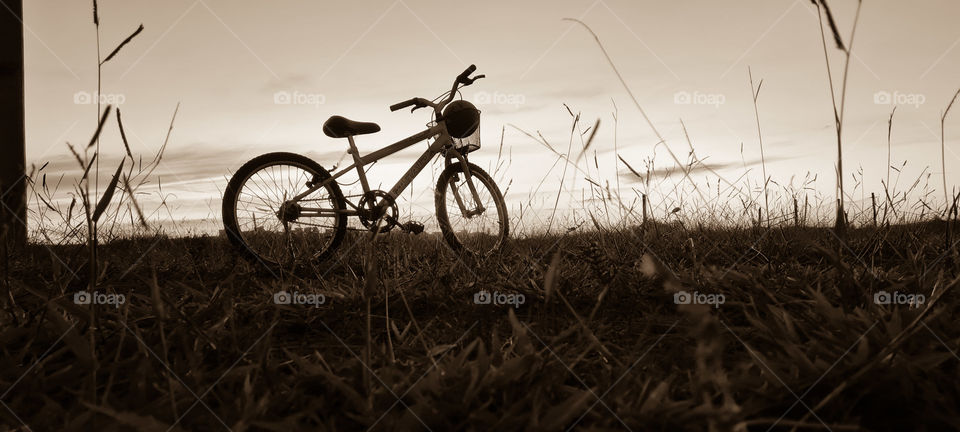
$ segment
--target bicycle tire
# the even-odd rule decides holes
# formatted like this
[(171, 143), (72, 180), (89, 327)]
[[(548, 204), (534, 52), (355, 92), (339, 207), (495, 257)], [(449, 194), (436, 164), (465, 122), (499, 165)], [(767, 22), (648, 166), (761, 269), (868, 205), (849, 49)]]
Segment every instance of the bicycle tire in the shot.
[[(435, 191), (435, 202), (438, 224), (444, 239), (454, 252), (476, 258), (486, 257), (501, 249), (504, 245), (509, 234), (509, 224), (506, 205), (502, 194), (493, 179), (484, 171), (472, 163), (468, 163), (470, 175), (480, 182), (475, 182), (475, 187), (483, 186), (489, 193), (497, 213), (497, 232), (493, 235), (494, 239), (491, 246), (485, 251), (474, 250), (463, 242), (452, 225), (450, 219), (450, 215), (447, 210), (448, 186), (451, 179), (463, 172), (463, 165), (458, 162), (450, 165), (440, 174)], [(472, 196), (469, 192), (465, 196)]]
[[(244, 186), (250, 178), (268, 168), (283, 165), (296, 166), (314, 175), (314, 180), (322, 181), (331, 178), (330, 173), (313, 160), (299, 154), (284, 152), (276, 152), (261, 155), (247, 162), (237, 170), (231, 178), (224, 193), (222, 208), (222, 215), (226, 235), (234, 247), (246, 258), (264, 265), (270, 269), (275, 270), (290, 263), (281, 261), (259, 253), (245, 239), (237, 217), (237, 203)], [(342, 213), (331, 218), (335, 224), (332, 237), (326, 247), (312, 254), (307, 260), (318, 262), (329, 258), (342, 242), (346, 232), (347, 216)], [(346, 201), (336, 181), (327, 183), (324, 187), (335, 210), (342, 211), (346, 209)]]

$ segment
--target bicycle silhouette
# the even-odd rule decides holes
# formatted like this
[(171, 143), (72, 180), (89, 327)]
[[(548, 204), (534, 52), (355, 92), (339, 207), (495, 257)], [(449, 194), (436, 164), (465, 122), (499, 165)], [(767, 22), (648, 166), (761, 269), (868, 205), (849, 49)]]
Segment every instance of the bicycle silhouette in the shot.
[[(245, 255), (269, 266), (280, 266), (303, 260), (316, 261), (327, 259), (339, 246), (347, 232), (347, 216), (357, 216), (363, 227), (377, 233), (387, 232), (396, 227), (415, 234), (423, 232), (423, 225), (416, 222), (400, 223), (396, 199), (437, 154), (444, 156), (445, 168), (438, 178), (435, 193), (436, 218), (444, 239), (455, 252), (474, 257), (485, 257), (501, 248), (508, 234), (507, 210), (502, 194), (490, 175), (468, 161), (468, 154), (480, 148), (479, 111), (470, 102), (454, 99), (459, 90), (485, 75), (468, 76), (477, 69), (472, 65), (455, 78), (452, 89), (432, 100), (414, 98), (392, 105), (391, 111), (413, 106), (411, 112), (424, 107), (433, 108), (434, 119), (425, 130), (363, 156), (357, 150), (354, 137), (381, 131), (376, 123), (354, 121), (340, 116), (332, 116), (323, 125), (324, 134), (332, 138), (346, 138), (354, 163), (332, 175), (315, 161), (303, 155), (285, 152), (268, 153), (248, 161), (232, 176), (225, 191), (222, 208), (225, 231), (232, 244)], [(431, 137), (433, 142), (389, 191), (370, 189), (364, 167)], [(356, 203), (346, 198), (336, 179), (356, 169), (363, 192)]]

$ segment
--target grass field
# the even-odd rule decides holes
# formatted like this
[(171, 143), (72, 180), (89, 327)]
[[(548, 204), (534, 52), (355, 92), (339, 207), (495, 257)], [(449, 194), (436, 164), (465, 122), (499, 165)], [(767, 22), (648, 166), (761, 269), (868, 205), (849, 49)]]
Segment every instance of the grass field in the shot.
[[(960, 430), (960, 331), (955, 324), (960, 264), (954, 232), (960, 194), (947, 184), (947, 116), (960, 94), (958, 89), (939, 116), (941, 191), (932, 186), (930, 166), (911, 179), (891, 155), (895, 107), (887, 119), (885, 182), (869, 186), (863, 169), (843, 171), (844, 133), (848, 74), (860, 8), (858, 1), (849, 31), (822, 0), (814, 1), (827, 77), (813, 77), (828, 86), (836, 136), (835, 183), (825, 195), (813, 171), (767, 173), (760, 91), (764, 79), (748, 68), (762, 179), (754, 179), (740, 140), (743, 173), (729, 181), (698, 155), (682, 120), (683, 141), (671, 148), (588, 23), (566, 17), (589, 32), (638, 114), (621, 119), (611, 97), (613, 141), (599, 152), (615, 164), (602, 175), (594, 139), (601, 124), (562, 104), (572, 121), (565, 153), (562, 141), (548, 142), (536, 125), (501, 125), (495, 162), (488, 169), (506, 194), (514, 184), (510, 173), (531, 168), (513, 165), (513, 143), (503, 144), (507, 126), (524, 135), (548, 170), (526, 197), (510, 203), (512, 238), (500, 255), (469, 263), (451, 253), (439, 235), (350, 233), (338, 252), (327, 261), (287, 271), (240, 259), (224, 237), (147, 235), (178, 224), (177, 197), (160, 179), (160, 167), (181, 105), (176, 104), (161, 145), (147, 158), (131, 149), (118, 107), (96, 103), (99, 121), (88, 143), (67, 146), (76, 162), (75, 177), (41, 163), (27, 175), (31, 245), (17, 251), (7, 248), (8, 227), (1, 228), (0, 431), (95, 430), (102, 431), (329, 430), (462, 431), (565, 430), (762, 431), (814, 430), (923, 431)], [(97, 96), (103, 89), (101, 69), (145, 29), (142, 24), (111, 51), (101, 50), (98, 5), (91, 3), (97, 38)], [(657, 142), (617, 141), (619, 122), (647, 125)], [(101, 131), (115, 126), (122, 141), (103, 143), (107, 152), (125, 151), (120, 161), (101, 164)], [(624, 158), (619, 149), (644, 145), (646, 158)], [(665, 166), (654, 158), (661, 145), (673, 161)], [(565, 216), (580, 223), (573, 228), (553, 223)]]
[[(385, 235), (371, 245), (366, 235), (352, 236), (333, 260), (294, 274), (272, 274), (235, 257), (224, 239), (215, 237), (122, 239), (99, 247), (100, 274), (93, 303), (121, 299), (123, 304), (77, 305), (73, 294), (87, 288), (84, 246), (34, 246), (5, 260), (0, 366), (0, 430), (455, 430), (947, 430), (960, 428), (957, 352), (960, 332), (955, 325), (958, 263), (954, 248), (944, 249), (945, 224), (934, 223), (851, 230), (845, 242), (824, 228), (693, 229), (677, 224), (655, 224), (618, 231), (572, 231), (567, 234), (514, 239), (503, 254), (479, 263), (465, 263), (454, 257), (436, 236)], [(475, 304), (475, 295), (484, 289), (496, 300), (512, 299), (520, 305)], [(914, 304), (877, 304), (875, 293), (889, 292), (893, 303), (914, 299)], [(273, 297), (282, 290), (295, 295), (292, 304), (276, 304)]]

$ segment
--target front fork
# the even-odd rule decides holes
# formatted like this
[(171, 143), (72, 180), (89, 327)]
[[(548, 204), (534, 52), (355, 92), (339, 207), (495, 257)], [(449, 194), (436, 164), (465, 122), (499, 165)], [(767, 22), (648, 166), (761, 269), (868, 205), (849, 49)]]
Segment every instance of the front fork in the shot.
[(466, 178), (466, 182), (476, 205), (475, 209), (468, 209), (464, 202), (456, 183), (459, 179), (459, 175), (452, 176), (449, 180), (452, 192), (461, 212), (465, 217), (470, 218), (476, 215), (482, 214), (485, 210), (473, 181), (473, 179), (466, 156), (462, 154), (454, 149), (450, 149), (445, 154), (445, 167), (449, 167), (455, 163), (451, 160), (456, 158), (462, 167), (462, 171)]

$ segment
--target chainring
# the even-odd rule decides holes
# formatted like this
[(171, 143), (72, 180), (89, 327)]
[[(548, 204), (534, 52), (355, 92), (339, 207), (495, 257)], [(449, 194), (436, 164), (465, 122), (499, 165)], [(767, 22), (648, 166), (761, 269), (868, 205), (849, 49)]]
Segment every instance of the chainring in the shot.
[[(381, 220), (379, 232), (384, 233), (389, 231), (397, 225), (399, 214), (399, 210), (395, 200), (388, 192), (381, 190), (371, 190), (363, 195), (358, 202), (358, 206), (359, 212), (358, 216), (363, 226), (372, 231), (376, 231), (378, 220)], [(371, 210), (369, 205), (372, 201), (374, 210)]]

